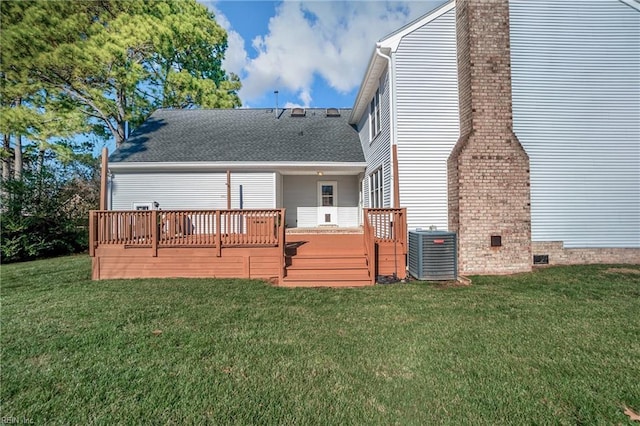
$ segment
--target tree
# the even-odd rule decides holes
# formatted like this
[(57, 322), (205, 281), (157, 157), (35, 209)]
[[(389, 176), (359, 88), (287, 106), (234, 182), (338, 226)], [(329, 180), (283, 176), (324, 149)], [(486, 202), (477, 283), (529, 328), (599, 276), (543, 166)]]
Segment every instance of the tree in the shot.
[[(47, 93), (40, 104), (26, 103), (40, 114), (43, 109), (60, 110), (59, 105), (64, 105), (67, 111), (81, 113), (94, 134), (113, 137), (118, 147), (126, 137), (126, 124), (135, 129), (156, 108), (185, 108), (197, 106), (212, 108), (229, 108), (241, 105), (237, 93), (240, 83), (236, 75), (226, 75), (221, 65), (227, 45), (226, 33), (215, 21), (213, 14), (194, 0), (81, 0), (60, 2), (40, 1), (2, 2), (2, 77), (13, 91), (19, 86), (26, 93)], [(15, 107), (10, 98), (3, 97), (3, 107)]]
[[(27, 49), (23, 49), (21, 40), (31, 31), (28, 25), (23, 25), (25, 13), (31, 5), (27, 2), (3, 2), (1, 6), (3, 30), (0, 34), (2, 45), (0, 52), (0, 132), (3, 136), (2, 158), (3, 162), (3, 171), (2, 176), (5, 181), (12, 177), (10, 172), (13, 171), (13, 179), (20, 180), (24, 166), (23, 149), (31, 151), (36, 147), (41, 163), (47, 149), (67, 152), (64, 147), (56, 145), (55, 138), (68, 138), (88, 130), (85, 116), (78, 111), (76, 107), (56, 96), (57, 91), (46, 86), (43, 82), (31, 75), (29, 71), (35, 60), (34, 54)], [(23, 137), (28, 141), (23, 148)], [(11, 145), (12, 137), (14, 141), (13, 149)]]
[[(226, 34), (208, 10), (194, 0), (79, 0), (69, 1), (26, 0), (0, 2), (0, 131), (3, 140), (1, 153), (3, 169), (0, 185), (0, 208), (2, 215), (2, 243), (0, 250), (1, 260), (16, 260), (55, 254), (79, 249), (79, 225), (87, 220), (86, 210), (97, 207), (96, 161), (90, 156), (91, 147), (76, 147), (74, 137), (81, 134), (113, 138), (119, 146), (127, 136), (127, 122), (132, 129), (143, 122), (154, 109), (202, 107), (229, 108), (241, 105), (237, 93), (240, 83), (236, 76), (226, 74), (221, 65), (227, 45)], [(72, 166), (92, 173), (69, 172)]]
[(0, 260), (4, 263), (67, 254), (85, 250), (88, 244), (88, 210), (96, 207), (99, 194), (98, 161), (90, 155), (84, 158), (85, 162), (74, 161), (66, 165), (53, 161), (46, 163), (38, 172), (27, 168), (21, 179), (12, 179), (0, 182), (1, 189), (0, 202), (3, 207), (0, 234)]

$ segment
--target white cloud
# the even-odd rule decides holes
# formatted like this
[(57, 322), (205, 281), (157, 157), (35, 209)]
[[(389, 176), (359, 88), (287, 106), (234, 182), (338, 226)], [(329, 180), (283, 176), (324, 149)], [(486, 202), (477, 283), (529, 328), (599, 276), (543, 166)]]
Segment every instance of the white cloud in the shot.
[(283, 108), (287, 109), (298, 108), (304, 108), (305, 106), (301, 104), (297, 103), (290, 102), (286, 102)]
[(238, 75), (242, 75), (243, 71), (249, 60), (247, 53), (244, 47), (244, 40), (242, 36), (233, 29), (232, 25), (224, 14), (217, 9), (213, 4), (207, 4), (208, 8), (214, 12), (217, 23), (226, 30), (228, 45), (222, 65), (226, 71)]
[(360, 83), (376, 42), (384, 36), (441, 4), (443, 0), (424, 0), (418, 2), (354, 1), (285, 1), (276, 8), (276, 14), (269, 19), (268, 33), (255, 38), (251, 43), (255, 51), (249, 56), (245, 50), (244, 41), (220, 12), (216, 12), (217, 20), (228, 32), (229, 45), (224, 65), (226, 70), (240, 75), (243, 85), (239, 94), (244, 103), (255, 101), (277, 89), (290, 91), (296, 95), (302, 106), (311, 106), (313, 80), (320, 77), (332, 88), (341, 93), (346, 93), (357, 87)]

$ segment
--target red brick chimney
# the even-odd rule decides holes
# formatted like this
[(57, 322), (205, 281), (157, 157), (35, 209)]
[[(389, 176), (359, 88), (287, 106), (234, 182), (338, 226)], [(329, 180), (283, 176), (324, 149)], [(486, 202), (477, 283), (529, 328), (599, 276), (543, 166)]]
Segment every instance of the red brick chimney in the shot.
[(529, 157), (513, 132), (508, 0), (457, 0), (456, 11), (460, 120), (461, 135), (448, 160), (449, 229), (458, 233), (458, 264), (460, 274), (503, 274), (530, 271), (532, 263), (529, 170)]

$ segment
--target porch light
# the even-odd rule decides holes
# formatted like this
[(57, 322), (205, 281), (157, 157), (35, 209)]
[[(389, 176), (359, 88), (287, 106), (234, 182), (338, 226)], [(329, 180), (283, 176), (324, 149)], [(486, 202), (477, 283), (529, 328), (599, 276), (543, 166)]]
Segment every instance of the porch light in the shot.
[(318, 171), (317, 174), (319, 176), (323, 176), (323, 172), (322, 171)]

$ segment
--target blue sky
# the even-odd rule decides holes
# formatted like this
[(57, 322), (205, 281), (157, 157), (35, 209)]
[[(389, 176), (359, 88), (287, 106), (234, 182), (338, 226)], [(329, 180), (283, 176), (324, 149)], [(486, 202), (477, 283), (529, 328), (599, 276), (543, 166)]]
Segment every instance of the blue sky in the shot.
[(215, 12), (217, 21), (228, 31), (229, 44), (224, 65), (226, 70), (240, 76), (243, 86), (240, 95), (245, 107), (275, 107), (274, 89), (279, 91), (278, 102), (280, 107), (302, 106), (307, 107), (351, 107), (376, 42), (381, 38), (442, 4), (446, 0), (394, 1), (270, 1), (198, 0)]

